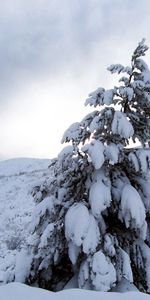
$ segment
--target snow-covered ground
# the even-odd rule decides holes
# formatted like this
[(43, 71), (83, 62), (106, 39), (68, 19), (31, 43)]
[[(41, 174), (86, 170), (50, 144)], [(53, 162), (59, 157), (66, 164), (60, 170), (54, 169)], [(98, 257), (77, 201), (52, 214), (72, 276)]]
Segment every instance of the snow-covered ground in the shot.
[(146, 300), (150, 299), (150, 296), (139, 292), (117, 293), (100, 292), (90, 291), (78, 289), (63, 290), (63, 291), (55, 293), (37, 288), (27, 286), (23, 284), (17, 283), (10, 283), (10, 284), (0, 287), (0, 299), (5, 300), (59, 300), (77, 300), (75, 299), (81, 300), (85, 300), (83, 299), (90, 300), (123, 300)]
[(11, 271), (14, 265), (16, 260), (17, 254), (20, 248), (23, 248), (24, 243), (26, 242), (27, 234), (31, 219), (32, 212), (34, 207), (34, 203), (31, 194), (32, 187), (33, 187), (45, 177), (49, 176), (49, 171), (48, 167), (50, 163), (50, 160), (19, 158), (21, 159), (14, 159), (0, 162), (0, 281), (4, 281), (11, 280), (10, 276), (14, 276)]

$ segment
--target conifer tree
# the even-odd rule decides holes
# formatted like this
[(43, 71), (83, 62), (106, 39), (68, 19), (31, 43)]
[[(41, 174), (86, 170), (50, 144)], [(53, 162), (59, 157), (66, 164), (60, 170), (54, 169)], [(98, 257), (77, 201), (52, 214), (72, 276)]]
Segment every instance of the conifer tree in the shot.
[(118, 86), (108, 90), (100, 87), (90, 94), (85, 104), (92, 106), (96, 109), (79, 122), (73, 124), (65, 131), (62, 142), (71, 144), (63, 149), (57, 158), (53, 160), (50, 168), (52, 176), (40, 186), (34, 189), (34, 196), (37, 203), (34, 215), (33, 228), (29, 246), (32, 256), (32, 261), (27, 279), (27, 283), (36, 282), (41, 286), (54, 290), (61, 289), (66, 282), (75, 274), (78, 278), (78, 287), (102, 291), (108, 291), (124, 278), (128, 281), (134, 283), (141, 291), (150, 292), (150, 163), (150, 72), (147, 65), (141, 58), (148, 49), (143, 39), (132, 54), (131, 66), (125, 67), (120, 64), (111, 65), (108, 69), (111, 73), (121, 74)]

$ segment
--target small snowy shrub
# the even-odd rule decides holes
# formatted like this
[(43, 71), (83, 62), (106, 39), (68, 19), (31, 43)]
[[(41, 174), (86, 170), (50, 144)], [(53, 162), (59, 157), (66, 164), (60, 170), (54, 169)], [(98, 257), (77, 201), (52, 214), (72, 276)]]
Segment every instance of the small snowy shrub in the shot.
[(112, 65), (107, 69), (112, 73), (124, 74), (119, 80), (119, 84), (112, 89), (108, 90), (100, 88), (90, 94), (85, 105), (95, 106), (97, 110), (90, 113), (80, 122), (72, 124), (64, 134), (62, 142), (69, 142), (73, 144), (64, 148), (51, 165), (51, 178), (34, 192), (37, 203), (33, 219), (33, 228), (29, 243), (32, 260), (30, 272), (26, 279), (28, 283), (36, 282), (40, 286), (55, 290), (61, 289), (74, 274), (78, 276), (78, 284), (80, 288), (86, 288), (101, 291), (108, 291), (124, 279), (135, 284), (142, 291), (150, 292), (150, 163), (150, 72), (147, 65), (141, 58), (148, 48), (142, 40), (137, 47), (132, 56), (130, 68), (119, 65)]

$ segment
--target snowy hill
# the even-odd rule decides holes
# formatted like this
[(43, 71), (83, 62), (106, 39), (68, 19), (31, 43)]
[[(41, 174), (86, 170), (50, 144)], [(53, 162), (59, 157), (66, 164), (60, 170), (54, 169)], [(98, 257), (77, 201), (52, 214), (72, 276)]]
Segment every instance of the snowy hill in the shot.
[(121, 300), (119, 299), (126, 300), (148, 300), (150, 297), (149, 295), (143, 294), (139, 292), (129, 292), (121, 294), (119, 293), (111, 293), (99, 292), (91, 291), (76, 289), (65, 290), (60, 292), (55, 293), (37, 288), (29, 287), (23, 284), (17, 283), (12, 283), (7, 285), (0, 287), (0, 299), (5, 300), (11, 300), (9, 299), (18, 300), (43, 300), (41, 299), (48, 300), (71, 300), (69, 299), (76, 300), (74, 299), (82, 300), (84, 299), (89, 300), (93, 299), (94, 300)]
[(32, 210), (33, 212), (34, 204), (33, 199), (30, 193), (33, 187), (45, 177), (49, 175), (49, 171), (48, 167), (51, 161), (47, 159), (36, 159), (20, 158), (0, 162), (0, 230), (0, 239), (1, 243), (0, 250), (0, 281), (5, 282), (9, 279), (11, 282), (11, 277), (13, 274), (12, 270), (15, 264), (17, 255), (19, 249), (23, 247), (24, 243), (26, 242), (28, 229), (30, 225)]
[(3, 176), (10, 176), (19, 175), (23, 175), (23, 173), (28, 173), (41, 171), (47, 168), (50, 163), (50, 160), (48, 159), (43, 159), (25, 158), (14, 158), (16, 159), (12, 159), (1, 161), (0, 162), (0, 177)]

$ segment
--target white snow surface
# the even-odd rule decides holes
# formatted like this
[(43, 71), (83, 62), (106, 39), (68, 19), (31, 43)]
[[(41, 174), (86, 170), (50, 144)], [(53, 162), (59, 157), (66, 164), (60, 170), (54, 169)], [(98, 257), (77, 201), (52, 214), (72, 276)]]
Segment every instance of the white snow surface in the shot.
[(120, 143), (120, 145), (113, 144), (115, 143), (110, 143), (109, 145), (105, 146), (105, 151), (106, 157), (109, 159), (109, 163), (113, 165), (117, 163), (118, 163), (119, 158), (119, 154), (122, 147)]
[(104, 158), (104, 146), (99, 140), (95, 140), (93, 139), (90, 144), (85, 144), (87, 145), (83, 146), (81, 150), (84, 152), (87, 152), (90, 157), (93, 164), (95, 168), (96, 169), (100, 169), (103, 164), (105, 159)]
[[(133, 282), (133, 276), (131, 267), (131, 263), (128, 253), (124, 251), (124, 250), (120, 248), (119, 251), (119, 253), (117, 261), (117, 265), (119, 268), (118, 272), (117, 273), (117, 279), (120, 283), (122, 280), (122, 278), (129, 280), (127, 281), (131, 283)], [(120, 273), (119, 271), (120, 269)]]
[(85, 238), (88, 230), (90, 219), (89, 211), (85, 205), (81, 203), (76, 203), (78, 204), (74, 204), (71, 206), (66, 214), (65, 219), (65, 235), (68, 241), (70, 240), (71, 241), (77, 246), (81, 246), (82, 243), (84, 238)]
[(60, 157), (65, 158), (63, 157), (73, 153), (75, 149), (74, 150), (74, 146), (70, 145), (65, 147), (64, 147), (60, 153), (59, 152), (58, 158), (62, 158)]
[(85, 105), (89, 105), (92, 106), (92, 104), (95, 108), (97, 105), (111, 105), (113, 101), (113, 99), (115, 92), (115, 87), (114, 89), (106, 90), (105, 89), (100, 87), (101, 88), (96, 89), (96, 90), (89, 94), (89, 98), (86, 99)]
[(141, 234), (144, 239), (146, 235), (146, 229), (147, 229), (145, 220), (146, 216), (145, 213), (145, 209), (143, 203), (139, 194), (134, 187), (129, 184), (126, 184), (122, 191), (121, 200), (121, 211), (122, 217), (125, 222), (127, 229), (130, 225), (132, 228), (139, 229), (141, 232)]
[(97, 221), (96, 220), (92, 214), (90, 214), (90, 220), (88, 229), (85, 239), (83, 241), (83, 252), (87, 254), (94, 253), (96, 251), (96, 247), (97, 247), (100, 240), (100, 233)]
[(105, 209), (110, 206), (111, 201), (111, 197), (110, 188), (103, 183), (104, 182), (99, 181), (97, 182), (92, 183), (90, 190), (89, 197), (89, 201), (91, 205), (91, 209), (93, 214), (97, 219)]
[(3, 176), (10, 176), (19, 175), (23, 175), (23, 173), (28, 174), (26, 173), (37, 172), (46, 169), (48, 167), (50, 163), (50, 159), (44, 159), (26, 158), (14, 158), (16, 159), (12, 159), (1, 161), (0, 162), (0, 177)]
[(79, 253), (80, 252), (80, 248), (79, 248), (82, 244), (83, 248), (83, 252), (87, 254), (94, 253), (99, 242), (100, 238), (100, 234), (97, 222), (93, 215), (89, 213), (88, 209), (85, 205), (81, 203), (78, 203), (71, 206), (68, 211), (65, 218), (65, 233), (66, 237), (69, 242), (69, 256), (73, 264), (75, 264)]
[(115, 111), (115, 112), (112, 124), (112, 130), (113, 134), (121, 135), (120, 136), (120, 137), (128, 139), (133, 136), (134, 132), (134, 130), (132, 124), (127, 120), (129, 119), (127, 119), (125, 114), (119, 111)]
[(97, 251), (99, 252), (94, 253), (91, 263), (91, 275), (92, 283), (95, 288), (95, 290), (100, 291), (100, 290), (105, 291), (107, 291), (112, 287), (116, 280), (116, 271), (113, 265), (109, 259), (110, 258), (106, 257), (102, 251)]
[(20, 254), (20, 250), (23, 250), (25, 244), (28, 236), (28, 231), (30, 224), (32, 216), (32, 212), (35, 206), (31, 192), (32, 189), (39, 181), (39, 185), (42, 179), (49, 175), (50, 171), (48, 167), (51, 161), (47, 159), (36, 159), (20, 158), (0, 162), (0, 282), (4, 282), (11, 281), (15, 273), (15, 265), (17, 269), (17, 263), (21, 258)]
[(81, 247), (77, 246), (71, 241), (68, 243), (68, 251), (69, 257), (73, 265), (75, 265), (79, 254), (81, 250)]
[(69, 128), (65, 131), (61, 141), (61, 143), (63, 143), (67, 141), (74, 140), (78, 139), (78, 138), (82, 132), (82, 130), (80, 126), (80, 123), (78, 122), (77, 122), (73, 123), (73, 124), (69, 126)]
[(121, 96), (124, 98), (127, 98), (129, 102), (130, 101), (131, 101), (133, 97), (134, 91), (133, 92), (133, 88), (129, 87), (126, 87), (122, 86), (124, 87), (120, 87), (119, 91)]
[(76, 289), (62, 290), (64, 291), (54, 293), (43, 289), (32, 287), (30, 287), (24, 284), (18, 283), (11, 283), (0, 287), (0, 299), (5, 300), (38, 300), (71, 300), (69, 299), (76, 300), (76, 299), (81, 300), (85, 299), (88, 300), (121, 300), (119, 299), (126, 300), (144, 300), (149, 299), (150, 296), (139, 292), (129, 292), (123, 293), (109, 292), (111, 293), (103, 292), (90, 291), (86, 290)]

